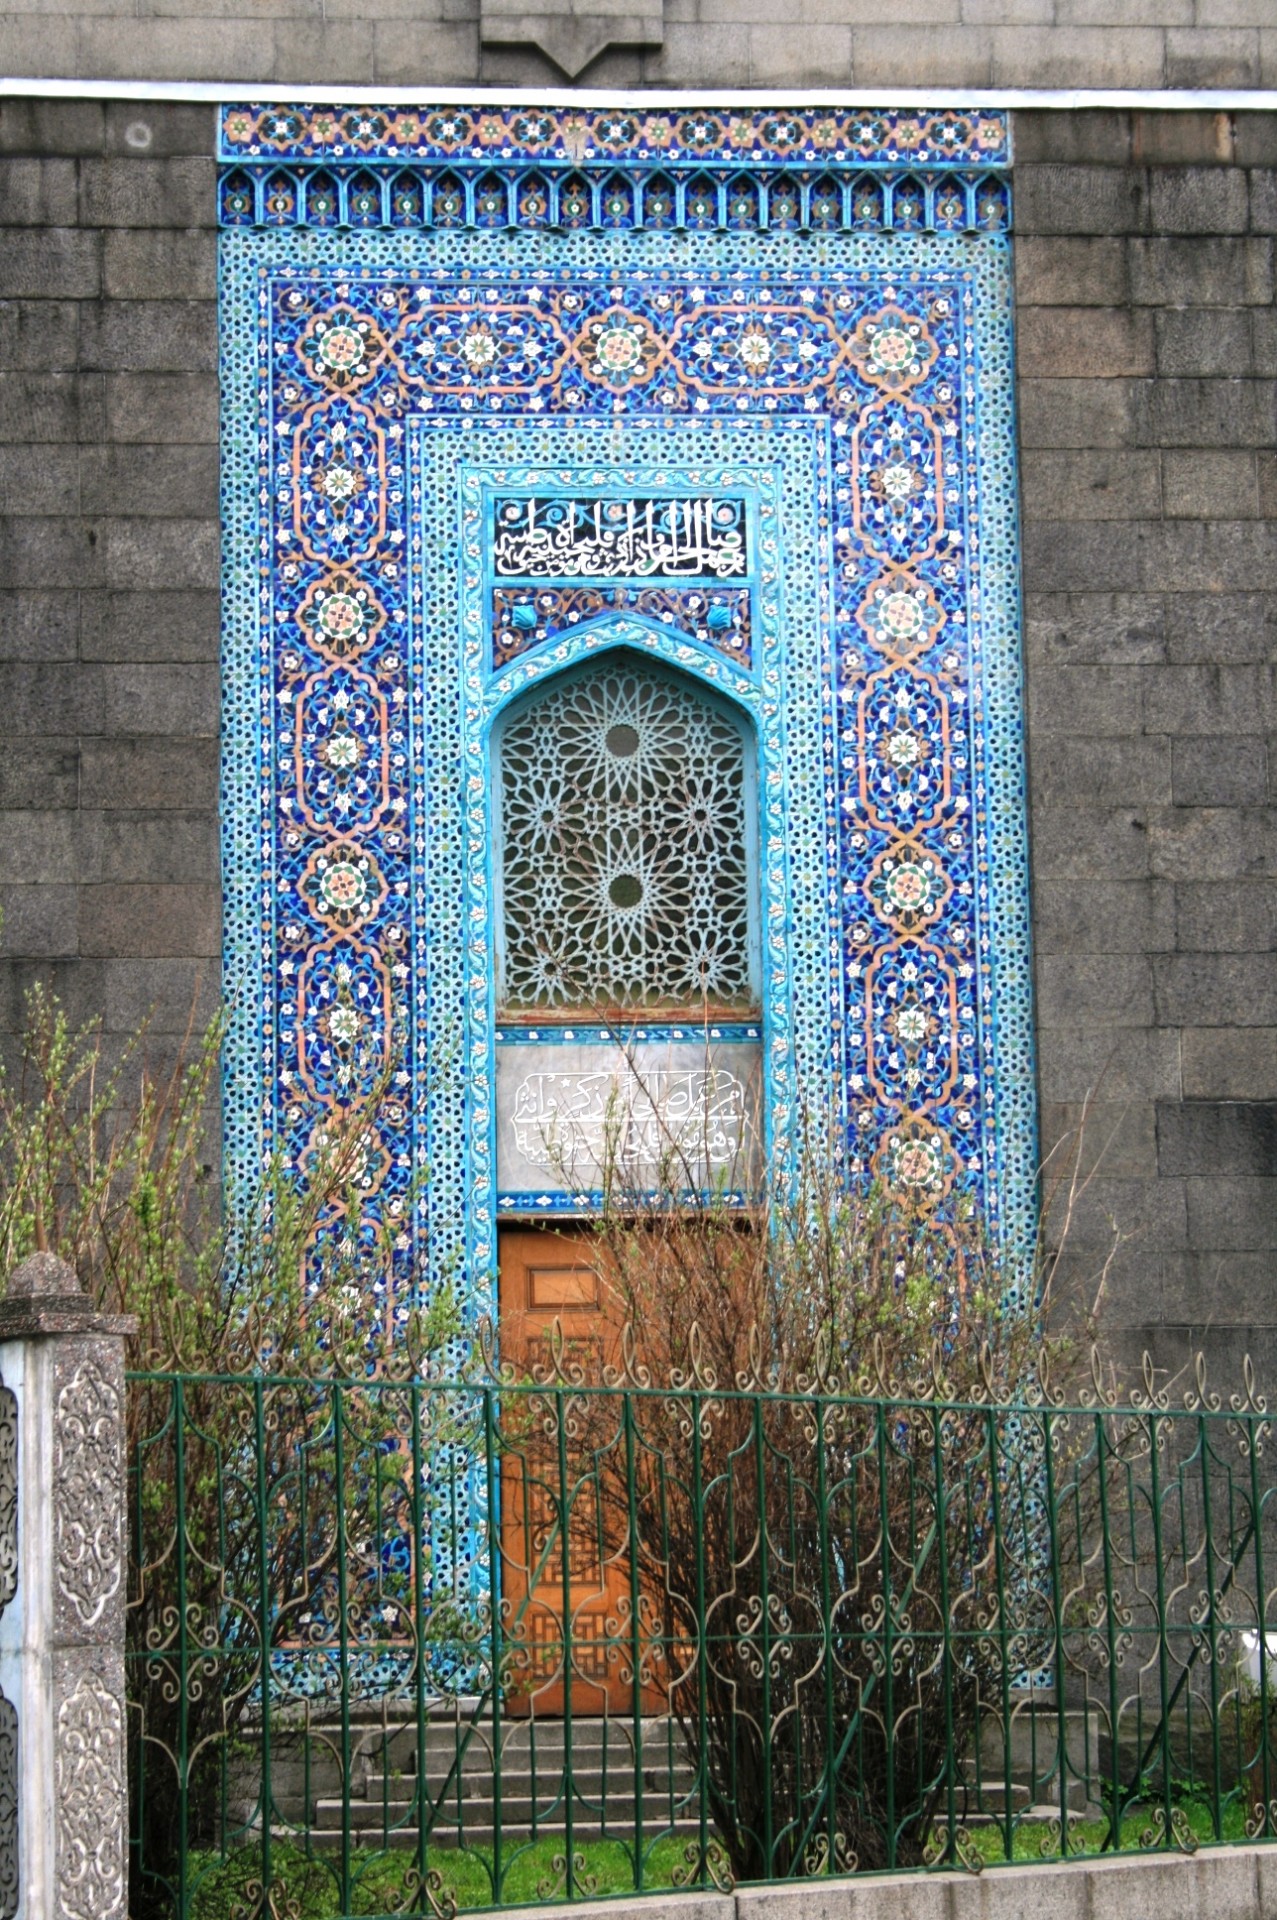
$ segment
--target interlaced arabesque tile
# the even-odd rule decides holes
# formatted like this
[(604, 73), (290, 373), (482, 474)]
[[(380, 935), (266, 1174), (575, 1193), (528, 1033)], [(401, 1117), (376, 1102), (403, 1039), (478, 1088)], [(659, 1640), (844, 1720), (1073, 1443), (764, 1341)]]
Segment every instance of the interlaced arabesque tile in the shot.
[[(854, 1163), (932, 1207), (968, 1192), (1016, 1236), (1032, 1221), (1034, 1146), (1020, 672), (1005, 121), (1000, 115), (589, 115), (495, 116), (253, 107), (223, 110), (221, 317), (225, 432), (224, 864), (231, 1037), (226, 1078), (227, 1160), (242, 1199), (274, 1149), (302, 1169), (333, 1120), (392, 1064), (394, 1086), (358, 1169), (368, 1216), (391, 1224), (395, 1252), (382, 1309), (393, 1317), (427, 1271), (460, 1273), (469, 1314), (490, 1311), (499, 1195), (493, 1161), (493, 728), (512, 701), (608, 648), (690, 676), (736, 710), (757, 744), (759, 966), (771, 1153), (791, 1157), (803, 1104), (834, 1097)], [(691, 584), (613, 556), (592, 501), (720, 503), (749, 559)], [(523, 500), (564, 503), (561, 540), (576, 572), (508, 568)]]

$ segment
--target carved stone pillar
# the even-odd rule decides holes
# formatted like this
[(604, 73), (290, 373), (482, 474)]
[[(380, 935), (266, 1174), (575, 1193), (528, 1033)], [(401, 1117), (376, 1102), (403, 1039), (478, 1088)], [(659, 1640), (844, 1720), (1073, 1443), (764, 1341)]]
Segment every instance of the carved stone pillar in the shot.
[(92, 1311), (72, 1268), (52, 1255), (37, 1253), (14, 1270), (0, 1315), (0, 1689), (0, 1920), (122, 1920), (127, 1910), (127, 1793), (125, 1743), (124, 1622), (126, 1573), (124, 1337), (133, 1323)]

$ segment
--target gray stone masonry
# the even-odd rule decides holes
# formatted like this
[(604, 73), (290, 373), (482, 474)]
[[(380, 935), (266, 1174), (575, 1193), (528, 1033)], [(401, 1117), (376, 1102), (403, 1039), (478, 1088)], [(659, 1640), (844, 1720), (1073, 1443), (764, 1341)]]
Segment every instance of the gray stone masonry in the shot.
[(1094, 1285), (1115, 1225), (1123, 1238), (1109, 1276), (1104, 1318), (1128, 1355), (1145, 1343), (1171, 1369), (1198, 1343), (1210, 1348), (1220, 1384), (1231, 1384), (1247, 1348), (1277, 1388), (1277, 964), (1277, 760), (1277, 337), (1273, 299), (1277, 119), (1092, 113), (1018, 116), (1015, 201), (1029, 736), (1040, 1076), (1044, 1148), (1063, 1164), (1087, 1104), (1083, 1165), (1096, 1171), (1075, 1207), (1067, 1274), (1081, 1288)]
[(217, 419), (213, 119), (210, 108), (5, 101), (0, 112), (0, 511), (0, 703), (7, 749), (0, 766), (0, 942), (9, 958), (0, 992), (0, 1025), (12, 1030), (23, 990), (36, 975), (51, 975), (78, 1019), (101, 1014), (113, 1046), (146, 1019), (148, 1059), (165, 1067), (193, 1013), (202, 1022), (216, 1002), (220, 924), (217, 833), (218, 635)]
[(567, 76), (600, 86), (757, 87), (1267, 88), (1277, 85), (1277, 20), (1270, 0), (890, 0), (663, 0), (458, 0), (8, 0), (0, 20), (0, 73), (28, 76), (403, 86), (546, 85)]
[[(1149, 1343), (1168, 1367), (1205, 1340), (1224, 1385), (1249, 1347), (1277, 1392), (1277, 965), (1277, 411), (1277, 309), (1277, 116), (1110, 112), (1017, 115), (1015, 192), (1029, 731), (1041, 1102), (1046, 1147), (1068, 1137), (1088, 1102), (1085, 1155), (1098, 1169), (1075, 1206), (1068, 1277), (1090, 1284), (1114, 1220), (1124, 1238), (1109, 1278), (1107, 1318), (1126, 1349)], [(147, 1052), (162, 1064), (217, 991), (217, 523), (212, 110), (187, 106), (6, 101), (0, 108), (0, 686), (6, 749), (0, 757), (0, 1031), (13, 1031), (29, 981), (51, 976), (78, 1017), (101, 1014), (114, 1043), (148, 1020)], [(722, 81), (706, 54), (693, 78)]]

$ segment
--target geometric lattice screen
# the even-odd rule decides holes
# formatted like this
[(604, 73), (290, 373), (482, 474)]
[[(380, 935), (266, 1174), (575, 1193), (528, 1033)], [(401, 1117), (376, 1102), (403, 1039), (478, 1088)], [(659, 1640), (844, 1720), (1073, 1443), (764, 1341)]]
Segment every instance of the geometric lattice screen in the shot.
[[(368, 1205), (396, 1224), (396, 1289), (416, 1285), (429, 1261), (463, 1264), (471, 1312), (487, 1311), (498, 1219), (582, 1202), (501, 1162), (498, 1082), (553, 1089), (619, 1007), (643, 1044), (690, 1045), (697, 981), (726, 1061), (760, 1062), (769, 1155), (784, 1160), (803, 1100), (833, 1101), (857, 1165), (932, 1206), (966, 1190), (1014, 1233), (1031, 1219), (1034, 1147), (1018, 612), (1007, 123), (998, 112), (246, 107), (221, 111), (226, 981), (233, 1025), (226, 1080), (228, 1164), (242, 1194), (273, 1150), (301, 1164), (329, 1114), (391, 1059), (397, 1082), (367, 1166)], [(553, 732), (603, 798), (576, 802), (577, 870), (538, 871), (534, 794), (555, 812)], [(704, 818), (656, 848), (650, 835), (695, 762)], [(570, 937), (595, 968), (575, 999), (546, 985), (546, 954)], [(665, 799), (641, 802), (624, 784), (641, 736), (664, 768)], [(590, 698), (616, 709), (591, 749), (570, 709)]]
[(602, 1008), (650, 1015), (664, 1008), (695, 1016), (700, 1006), (757, 1011), (749, 908), (756, 854), (748, 818), (747, 740), (737, 723), (684, 676), (676, 679), (643, 661), (609, 658), (583, 672), (552, 682), (503, 725), (499, 749), (500, 837), (497, 985), (500, 1006), (553, 1010)]

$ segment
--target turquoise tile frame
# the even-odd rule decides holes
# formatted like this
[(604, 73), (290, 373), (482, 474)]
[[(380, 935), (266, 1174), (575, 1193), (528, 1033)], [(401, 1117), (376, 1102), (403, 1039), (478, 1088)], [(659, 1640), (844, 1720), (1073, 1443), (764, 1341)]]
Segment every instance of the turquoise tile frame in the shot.
[[(488, 738), (497, 715), (526, 688), (609, 646), (634, 648), (712, 685), (746, 712), (758, 743), (765, 1043), (774, 1156), (784, 1162), (804, 1102), (836, 1109), (854, 1162), (939, 1207), (969, 1192), (1014, 1244), (1033, 1230), (1036, 1162), (1007, 186), (1004, 124), (990, 114), (966, 137), (914, 139), (909, 177), (882, 173), (875, 227), (856, 183), (898, 149), (795, 151), (795, 224), (736, 227), (727, 183), (698, 227), (697, 182), (714, 153), (635, 149), (624, 219), (608, 227), (605, 187), (620, 162), (530, 153), (556, 188), (559, 224), (548, 226), (513, 161), (502, 176), (501, 223), (482, 225), (492, 152), (407, 155), (391, 137), (368, 135), (358, 154), (376, 193), (321, 152), (339, 221), (304, 224), (299, 215), (321, 204), (304, 108), (285, 144), (254, 155), (225, 131), (220, 296), (223, 398), (225, 982), (231, 1022), (225, 1078), (227, 1168), (234, 1203), (245, 1206), (272, 1151), (300, 1165), (330, 1110), (357, 1096), (373, 1061), (394, 1056), (398, 1080), (366, 1178), (368, 1210), (396, 1228), (384, 1310), (393, 1318), (432, 1271), (460, 1276), (469, 1315), (491, 1311), (498, 1199), (492, 1162), (493, 1009)], [(734, 662), (691, 624), (611, 605), (495, 666), (484, 500), (497, 489), (747, 493), (761, 544), (750, 591), (751, 659)], [(730, 164), (777, 213), (787, 161), (743, 154), (738, 140)], [(432, 223), (446, 204), (443, 165), (463, 189), (457, 224)], [(564, 225), (570, 180), (585, 183), (584, 224)], [(962, 176), (956, 225), (944, 227), (947, 184)], [(661, 226), (658, 160), (678, 225)], [(919, 223), (899, 225), (916, 186)]]

